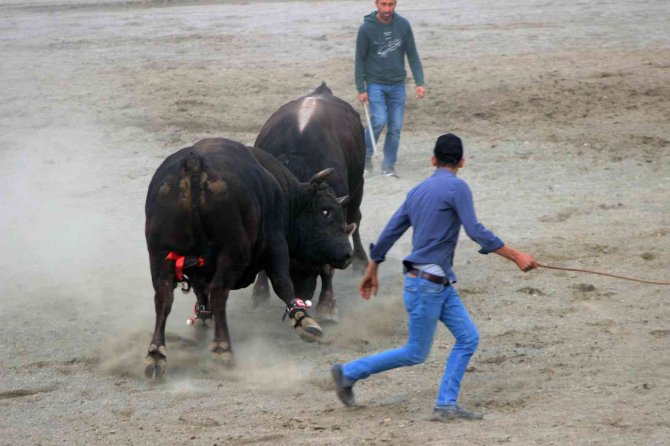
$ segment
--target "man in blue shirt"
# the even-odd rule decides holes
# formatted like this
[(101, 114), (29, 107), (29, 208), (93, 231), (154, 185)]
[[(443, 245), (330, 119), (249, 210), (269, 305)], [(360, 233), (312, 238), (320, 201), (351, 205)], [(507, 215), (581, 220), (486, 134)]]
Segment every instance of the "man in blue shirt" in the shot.
[(471, 192), (466, 182), (456, 176), (464, 164), (462, 141), (454, 134), (444, 134), (437, 139), (432, 162), (436, 169), (435, 173), (411, 190), (403, 203), (384, 228), (376, 244), (371, 245), (370, 259), (366, 273), (359, 287), (360, 295), (367, 300), (378, 292), (379, 285), (377, 273), (378, 265), (385, 260), (386, 253), (409, 227), (413, 227), (412, 251), (403, 261), (406, 276), (403, 300), (409, 316), (407, 344), (402, 347), (367, 356), (344, 364), (334, 364), (331, 369), (339, 399), (347, 406), (355, 404), (352, 386), (356, 381), (380, 372), (398, 367), (415, 365), (424, 362), (429, 354), (438, 320), (444, 323), (456, 339), (449, 356), (439, 389), (433, 416), (434, 420), (446, 421), (454, 418), (481, 419), (483, 415), (466, 411), (457, 404), (461, 381), (470, 359), (479, 344), (479, 332), (452, 285), (457, 280), (452, 268), (454, 254), (461, 226), (469, 237), (481, 246), (480, 253), (487, 254), (493, 252), (515, 262), (522, 271), (530, 271), (538, 266), (533, 256), (510, 247), (477, 220)]
[[(354, 69), (359, 101), (364, 104), (369, 102), (372, 128), (376, 143), (385, 125), (387, 128), (382, 165), (382, 174), (391, 177), (398, 177), (395, 168), (404, 116), (406, 97), (405, 80), (407, 76), (405, 65), (406, 56), (416, 84), (415, 91), (417, 98), (423, 98), (426, 93), (423, 70), (409, 21), (395, 13), (396, 0), (374, 0), (377, 10), (366, 16), (357, 33)], [(372, 162), (373, 146), (369, 129), (365, 134), (366, 146), (366, 158), (365, 169), (370, 174), (374, 169)]]

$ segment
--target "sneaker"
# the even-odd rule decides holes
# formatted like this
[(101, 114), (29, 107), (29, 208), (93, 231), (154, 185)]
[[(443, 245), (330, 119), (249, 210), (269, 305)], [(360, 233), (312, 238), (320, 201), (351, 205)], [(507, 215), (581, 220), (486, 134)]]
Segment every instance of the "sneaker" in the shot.
[(381, 172), (383, 176), (390, 177), (399, 178), (399, 176), (396, 171), (393, 167), (383, 167)]
[(373, 165), (372, 159), (366, 158), (364, 170), (364, 174), (368, 175), (374, 173), (374, 163)]
[(435, 407), (433, 411), (432, 421), (442, 421), (444, 422), (456, 419), (477, 420), (483, 419), (483, 415), (478, 413), (470, 412), (465, 410), (456, 404), (452, 405)]
[(331, 374), (335, 383), (336, 387), (336, 392), (338, 397), (342, 403), (346, 406), (352, 406), (355, 404), (355, 400), (352, 388), (353, 384), (348, 384), (347, 382), (348, 380), (344, 377), (341, 364), (334, 364), (331, 368)]

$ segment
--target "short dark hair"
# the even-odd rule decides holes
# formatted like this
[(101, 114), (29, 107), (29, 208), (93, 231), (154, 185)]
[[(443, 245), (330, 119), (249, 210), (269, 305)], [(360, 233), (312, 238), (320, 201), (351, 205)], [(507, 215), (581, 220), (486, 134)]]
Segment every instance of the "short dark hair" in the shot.
[(457, 136), (451, 133), (440, 135), (435, 144), (434, 155), (439, 162), (445, 164), (455, 165), (459, 163), (463, 157), (463, 148), (461, 139)]

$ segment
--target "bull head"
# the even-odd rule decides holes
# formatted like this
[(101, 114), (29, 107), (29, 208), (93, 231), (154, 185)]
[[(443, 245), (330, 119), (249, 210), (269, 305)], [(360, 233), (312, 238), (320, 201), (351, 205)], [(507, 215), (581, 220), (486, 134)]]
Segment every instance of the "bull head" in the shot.
[(319, 184), (324, 182), (335, 170), (334, 168), (327, 168), (315, 174), (310, 180), (310, 184)]
[(315, 265), (321, 265), (328, 264), (336, 268), (345, 268), (351, 263), (353, 252), (348, 236), (352, 227), (347, 227), (345, 213), (331, 186), (324, 182), (319, 183), (335, 170), (327, 169), (315, 175), (309, 183), (303, 183), (302, 188), (303, 192), (292, 223), (291, 235), (292, 256), (300, 262)]

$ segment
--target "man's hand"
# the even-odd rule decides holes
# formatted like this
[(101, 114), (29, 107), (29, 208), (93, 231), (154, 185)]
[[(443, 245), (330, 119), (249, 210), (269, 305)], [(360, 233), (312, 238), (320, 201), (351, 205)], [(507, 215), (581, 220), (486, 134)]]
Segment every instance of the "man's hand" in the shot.
[(358, 100), (363, 104), (368, 103), (369, 101), (367, 92), (363, 92), (358, 94)]
[(518, 252), (515, 258), (513, 259), (517, 265), (522, 271), (526, 272), (536, 268), (538, 266), (537, 262), (532, 255), (524, 252)]
[(422, 86), (417, 86), (415, 90), (416, 92), (416, 96), (418, 99), (422, 99), (426, 94), (426, 88)]
[(493, 252), (515, 262), (519, 268), (521, 270), (525, 272), (529, 271), (538, 267), (538, 263), (537, 262), (532, 255), (515, 249), (509, 246), (505, 245), (504, 246)]
[(371, 298), (372, 294), (377, 295), (379, 287), (379, 283), (377, 274), (378, 264), (370, 259), (367, 269), (363, 278), (360, 283), (359, 288), (359, 293), (363, 299), (368, 300)]

